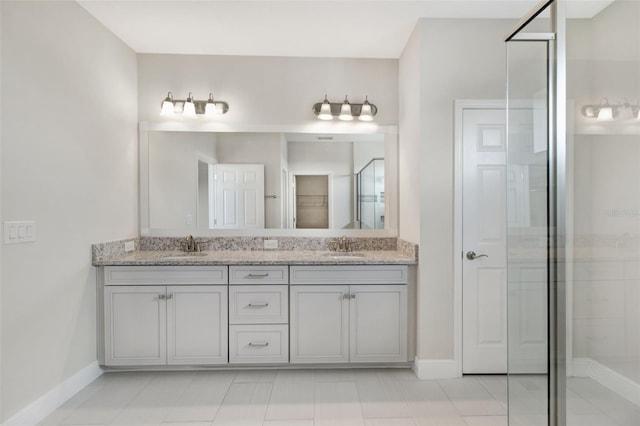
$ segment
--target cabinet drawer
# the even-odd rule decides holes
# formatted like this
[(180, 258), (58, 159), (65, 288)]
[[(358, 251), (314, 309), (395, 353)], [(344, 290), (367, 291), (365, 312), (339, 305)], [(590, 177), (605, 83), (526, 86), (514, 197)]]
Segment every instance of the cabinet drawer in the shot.
[(284, 265), (282, 266), (229, 266), (230, 282), (232, 284), (288, 284), (288, 267)]
[(405, 284), (408, 282), (407, 273), (408, 269), (406, 265), (357, 265), (351, 266), (339, 265), (337, 266), (291, 266), (291, 284), (308, 284), (312, 285), (333, 284)]
[(229, 291), (229, 320), (230, 324), (282, 323), (288, 323), (288, 285), (241, 285), (239, 286), (230, 286)]
[(178, 285), (182, 284), (189, 285), (228, 284), (228, 266), (116, 266), (109, 266), (105, 268), (104, 285), (108, 286), (119, 285)]
[(229, 362), (233, 364), (248, 363), (288, 363), (288, 325), (284, 324), (282, 325), (231, 325), (229, 328)]

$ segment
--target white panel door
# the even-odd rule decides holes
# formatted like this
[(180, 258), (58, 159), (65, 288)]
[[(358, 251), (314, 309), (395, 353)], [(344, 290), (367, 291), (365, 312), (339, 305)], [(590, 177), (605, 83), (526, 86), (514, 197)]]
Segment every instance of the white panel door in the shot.
[(215, 169), (215, 215), (214, 224), (215, 228), (235, 229), (240, 228), (264, 228), (264, 165), (258, 164), (216, 164)]
[(407, 311), (407, 285), (355, 285), (350, 287), (350, 362), (407, 362)]
[(128, 365), (158, 365), (166, 363), (166, 311), (164, 299), (166, 287), (162, 286), (107, 286), (105, 290), (105, 332), (106, 338), (105, 347), (106, 351), (105, 364), (109, 366)]
[(343, 285), (327, 285), (323, 286), (303, 285), (303, 286), (290, 286), (290, 363), (349, 363), (349, 286)]
[(228, 341), (227, 286), (167, 286), (167, 340), (168, 364), (224, 364), (228, 362)]
[(487, 109), (479, 110), (465, 109), (463, 113), (463, 168), (463, 274), (463, 374), (490, 373), (507, 373), (507, 284), (506, 267), (507, 263), (506, 244), (506, 138), (505, 111), (499, 109), (491, 110)]

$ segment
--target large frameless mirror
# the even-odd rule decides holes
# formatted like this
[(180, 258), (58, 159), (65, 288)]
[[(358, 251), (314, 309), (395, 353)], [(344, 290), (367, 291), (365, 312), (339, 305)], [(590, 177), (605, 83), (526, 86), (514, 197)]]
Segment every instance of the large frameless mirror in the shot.
[(352, 133), (249, 131), (245, 132), (171, 131), (144, 128), (141, 132), (141, 227), (143, 235), (283, 235), (346, 233), (353, 236), (395, 236), (397, 204), (394, 187), (398, 184), (396, 163), (397, 138), (393, 128), (369, 133)]

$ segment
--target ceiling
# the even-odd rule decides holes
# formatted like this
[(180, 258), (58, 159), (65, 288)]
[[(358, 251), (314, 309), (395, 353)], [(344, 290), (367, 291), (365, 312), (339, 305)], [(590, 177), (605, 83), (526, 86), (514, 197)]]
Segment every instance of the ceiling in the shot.
[[(338, 0), (232, 0), (77, 0), (83, 7), (135, 51), (141, 53), (271, 56), (379, 58), (398, 58), (419, 18), (520, 18), (536, 4), (538, 0), (423, 0), (419, 1), (357, 0), (346, 1)], [(591, 18), (613, 0), (573, 0), (569, 6), (569, 13), (571, 17)]]

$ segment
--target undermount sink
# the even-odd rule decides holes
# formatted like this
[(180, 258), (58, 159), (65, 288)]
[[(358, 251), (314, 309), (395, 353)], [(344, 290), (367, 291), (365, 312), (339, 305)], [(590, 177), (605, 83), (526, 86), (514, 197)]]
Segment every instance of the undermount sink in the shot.
[(365, 257), (364, 253), (354, 252), (330, 252), (325, 254), (324, 255), (324, 256), (338, 259), (339, 258), (361, 258)]
[(160, 258), (164, 260), (188, 260), (192, 258), (197, 258), (208, 255), (206, 254), (208, 253), (200, 252), (186, 252), (182, 253), (171, 253), (166, 255), (162, 255)]

